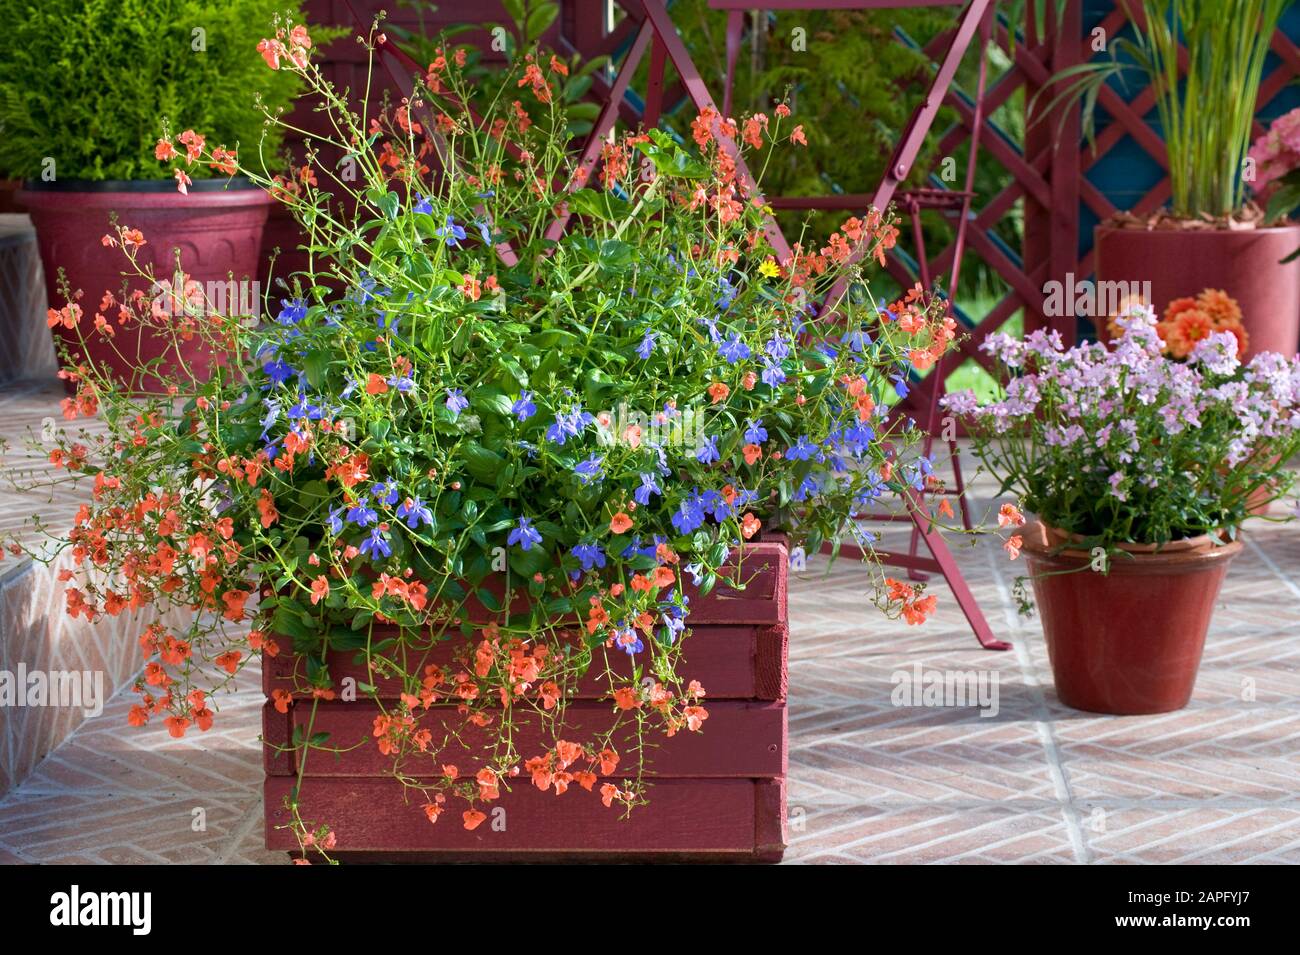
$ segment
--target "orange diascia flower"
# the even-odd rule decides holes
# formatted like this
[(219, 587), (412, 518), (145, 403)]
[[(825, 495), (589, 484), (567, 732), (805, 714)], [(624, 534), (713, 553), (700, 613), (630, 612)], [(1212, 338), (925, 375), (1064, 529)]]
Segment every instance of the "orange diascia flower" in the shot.
[(1025, 525), (1025, 519), (1022, 513), (1014, 504), (1009, 503), (1005, 503), (999, 508), (998, 521), (998, 527), (1014, 526), (1018, 527)]
[(233, 588), (222, 595), (222, 599), (226, 606), (225, 618), (237, 622), (243, 619), (245, 612), (245, 605), (251, 594), (247, 591)]
[(610, 529), (613, 534), (620, 535), (625, 533), (634, 526), (632, 519), (625, 513), (621, 511), (614, 515), (610, 523)]
[(467, 810), (462, 813), (465, 829), (471, 831), (477, 828), (486, 819), (486, 815), (482, 812), (478, 810)]
[(315, 605), (328, 596), (330, 592), (330, 585), (327, 577), (321, 575), (313, 580), (311, 587), (312, 592), (311, 599), (311, 603)]
[(909, 625), (918, 625), (924, 622), (934, 611), (937, 605), (937, 598), (933, 596), (927, 596), (918, 599), (904, 606), (902, 613), (905, 620)]
[(625, 686), (615, 690), (613, 694), (613, 698), (616, 705), (620, 710), (630, 710), (639, 706), (635, 688)]
[(268, 490), (263, 488), (260, 493), (257, 505), (260, 515), (260, 521), (263, 528), (268, 528), (278, 520), (279, 515), (274, 503), (274, 499)]
[(1023, 538), (1019, 535), (1013, 535), (1004, 542), (1003, 547), (1008, 554), (1011, 561), (1017, 559), (1023, 545)]
[(714, 382), (706, 389), (714, 404), (724, 401), (730, 395), (730, 388), (725, 383), (719, 382)]

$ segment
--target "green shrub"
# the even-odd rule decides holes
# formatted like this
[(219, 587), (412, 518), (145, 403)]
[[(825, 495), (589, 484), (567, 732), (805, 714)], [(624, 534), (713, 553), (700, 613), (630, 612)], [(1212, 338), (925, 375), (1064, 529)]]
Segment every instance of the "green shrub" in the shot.
[[(292, 71), (269, 71), (256, 49), (275, 15), (300, 6), (300, 0), (222, 0), (221, 4), (191, 0), (0, 0), (0, 172), (14, 178), (40, 178), (49, 157), (57, 179), (157, 179), (171, 176), (169, 165), (155, 160), (154, 149), (165, 117), (176, 131), (195, 128), (232, 148), (263, 151), (269, 165), (274, 161), (284, 132), (277, 127), (266, 127), (253, 105), (257, 97), (271, 111), (289, 105), (301, 82)], [(206, 168), (194, 172), (201, 177), (213, 174)]]

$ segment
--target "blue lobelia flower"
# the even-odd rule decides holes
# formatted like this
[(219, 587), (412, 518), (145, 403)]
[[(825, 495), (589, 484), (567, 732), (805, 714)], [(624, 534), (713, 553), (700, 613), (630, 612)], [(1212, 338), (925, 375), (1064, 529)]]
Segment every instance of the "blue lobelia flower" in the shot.
[(511, 412), (517, 416), (518, 421), (523, 422), (536, 413), (536, 407), (532, 399), (532, 391), (523, 391), (518, 399), (515, 400), (511, 406)]
[(873, 471), (869, 475), (867, 485), (860, 490), (855, 499), (856, 506), (860, 508), (876, 500), (887, 490), (887, 486), (883, 478), (877, 472)]
[(264, 440), (268, 438), (269, 432), (279, 419), (281, 406), (280, 402), (271, 398), (264, 398), (263, 402), (267, 409), (267, 413), (263, 417), (260, 422), (263, 429), (261, 436)]
[(788, 460), (792, 460), (799, 461), (808, 460), (818, 455), (819, 451), (817, 445), (810, 443), (806, 436), (801, 435), (794, 446), (788, 449), (786, 456)]
[(575, 472), (579, 477), (582, 483), (586, 485), (601, 478), (601, 467), (603, 463), (603, 458), (593, 453), (588, 459), (578, 464), (575, 468)]
[(630, 656), (643, 651), (644, 647), (643, 643), (635, 629), (626, 625), (625, 620), (614, 630), (614, 641), (617, 648), (621, 649)]
[(446, 222), (444, 226), (435, 230), (435, 235), (440, 238), (444, 238), (445, 244), (449, 247), (459, 247), (459, 242), (467, 237), (464, 229), (456, 223), (452, 215), (448, 214), (446, 218)]
[(396, 512), (399, 519), (403, 519), (409, 528), (415, 530), (421, 525), (432, 525), (434, 521), (432, 512), (418, 497), (407, 498)]
[(746, 443), (755, 444), (761, 444), (767, 440), (768, 434), (766, 430), (763, 426), (762, 419), (748, 421), (744, 435), (744, 439)]
[(701, 495), (701, 503), (706, 512), (713, 516), (715, 520), (722, 521), (732, 515), (731, 507), (721, 493), (716, 490), (708, 490)]
[(340, 533), (344, 527), (342, 516), (346, 510), (346, 506), (340, 506), (330, 511), (328, 517), (328, 527), (331, 534), (336, 535)]
[(469, 401), (465, 398), (461, 389), (450, 389), (445, 404), (447, 408), (451, 413), (453, 418), (458, 417), (459, 413), (469, 407)]
[(381, 557), (390, 557), (393, 549), (377, 526), (359, 547), (360, 552), (369, 556), (374, 559)]
[(722, 276), (719, 280), (720, 295), (716, 301), (716, 306), (725, 311), (729, 308), (736, 298), (738, 291), (736, 287), (728, 280), (726, 276)]
[(868, 346), (872, 343), (872, 337), (860, 329), (855, 329), (844, 336), (841, 341), (849, 346), (852, 352), (857, 354), (861, 354), (864, 348)]
[(698, 461), (704, 464), (710, 464), (716, 462), (721, 457), (717, 445), (717, 436), (711, 436), (704, 439), (702, 443), (696, 452), (696, 457)]
[(761, 373), (760, 377), (764, 383), (773, 388), (785, 382), (786, 376), (783, 369), (779, 363), (775, 362), (768, 362)]
[(765, 349), (768, 355), (775, 361), (781, 361), (789, 355), (790, 349), (788, 342), (778, 335), (774, 335), (766, 344)]
[(564, 445), (569, 437), (576, 437), (580, 435), (581, 431), (595, 420), (594, 416), (580, 408), (576, 409), (568, 414), (557, 413), (554, 423), (547, 430), (545, 435), (547, 440), (555, 444)]
[(320, 406), (312, 404), (307, 400), (305, 390), (300, 388), (297, 403), (288, 410), (288, 417), (292, 420), (300, 420), (305, 418), (311, 420), (321, 420), (323, 412)]
[(281, 385), (298, 372), (282, 360), (278, 359), (274, 361), (268, 362), (263, 366), (263, 370), (273, 385)]
[(685, 629), (686, 619), (689, 613), (689, 598), (682, 594), (681, 600), (682, 606), (678, 606), (676, 598), (677, 592), (675, 588), (667, 594), (666, 599), (660, 602), (661, 618), (665, 626), (664, 636), (666, 644), (673, 645)]
[(662, 490), (656, 481), (654, 473), (640, 473), (641, 485), (634, 491), (634, 498), (639, 505), (648, 506), (651, 502), (650, 498), (651, 494), (662, 495)]
[(636, 350), (636, 354), (642, 359), (645, 360), (649, 358), (654, 350), (657, 333), (647, 330), (644, 335), (642, 341)]
[(702, 497), (696, 489), (681, 501), (676, 511), (672, 514), (671, 521), (678, 534), (689, 534), (704, 524), (706, 516)]
[(308, 307), (304, 300), (300, 298), (289, 300), (281, 300), (281, 310), (277, 316), (277, 322), (282, 325), (295, 325), (307, 316)]
[(751, 353), (749, 347), (740, 340), (738, 333), (734, 333), (718, 347), (718, 352), (730, 365), (749, 357)]
[(659, 544), (666, 543), (666, 538), (661, 535), (654, 535), (652, 539), (643, 546), (641, 535), (634, 535), (631, 541), (621, 553), (623, 559), (630, 560), (637, 556), (648, 557), (656, 557)]
[(382, 483), (376, 482), (372, 487), (371, 493), (373, 497), (379, 500), (384, 504), (390, 506), (399, 500), (399, 491), (395, 483), (391, 479)]
[(821, 490), (818, 481), (810, 474), (804, 477), (794, 495), (794, 500), (801, 502), (806, 500), (819, 494)]
[(589, 571), (595, 568), (604, 568), (606, 564), (606, 557), (600, 546), (593, 542), (584, 542), (572, 547), (571, 554), (580, 561), (584, 571)]
[(347, 520), (363, 528), (378, 521), (378, 516), (376, 511), (363, 503), (354, 506), (349, 509), (347, 513)]
[(512, 546), (518, 544), (523, 551), (529, 551), (534, 544), (540, 544), (543, 539), (541, 534), (531, 526), (530, 520), (525, 517), (520, 517), (516, 528), (512, 529), (508, 537), (508, 545)]
[(400, 376), (396, 375), (390, 377), (385, 381), (400, 393), (411, 393), (415, 388), (415, 384), (413, 378), (413, 368), (407, 368)]
[(429, 199), (422, 194), (417, 192), (416, 197), (417, 201), (411, 210), (416, 213), (428, 214), (432, 214), (433, 208)]

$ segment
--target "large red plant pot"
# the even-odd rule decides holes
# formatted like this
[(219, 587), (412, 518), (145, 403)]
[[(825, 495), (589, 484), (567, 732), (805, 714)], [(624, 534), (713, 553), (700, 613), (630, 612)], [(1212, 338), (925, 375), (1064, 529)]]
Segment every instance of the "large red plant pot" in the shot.
[(1107, 574), (1091, 569), (1092, 557), (1086, 551), (1063, 549), (1070, 541), (1058, 531), (1035, 523), (1024, 532), (1024, 546), (1059, 699), (1068, 706), (1085, 711), (1122, 715), (1152, 714), (1179, 710), (1187, 704), (1192, 693), (1213, 608), (1229, 564), (1243, 548), (1241, 542), (1217, 543), (1207, 535), (1168, 543), (1159, 549), (1141, 544), (1122, 548), (1132, 557), (1113, 556)]
[[(50, 304), (57, 309), (66, 303), (59, 286), (58, 269), (63, 268), (71, 291), (83, 290), (85, 357), (107, 366), (120, 382), (129, 382), (139, 364), (162, 357), (162, 368), (174, 373), (181, 361), (199, 377), (205, 376), (212, 359), (200, 336), (174, 346), (171, 339), (135, 326), (118, 327), (112, 346), (92, 330), (91, 319), (105, 291), (121, 293), (128, 262), (122, 250), (104, 246), (100, 239), (111, 230), (111, 215), (123, 226), (140, 230), (148, 242), (137, 255), (140, 266), (152, 265), (156, 279), (172, 282), (176, 270), (174, 249), (180, 249), (181, 270), (206, 289), (209, 284), (234, 282), (243, 301), (260, 301), (259, 261), (262, 233), (272, 199), (266, 192), (247, 183), (205, 180), (192, 183), (188, 196), (179, 194), (172, 180), (158, 181), (28, 183), (16, 198), (28, 210), (36, 229)], [(57, 326), (54, 333), (76, 360), (83, 354), (78, 332)], [(143, 278), (133, 277), (128, 288), (152, 295), (157, 293)]]
[[(744, 592), (721, 585), (705, 597), (686, 587), (691, 603), (690, 628), (676, 671), (686, 680), (698, 679), (707, 691), (708, 718), (701, 731), (651, 740), (645, 767), (648, 802), (627, 815), (603, 805), (599, 793), (572, 786), (564, 795), (538, 791), (524, 773), (502, 786), (500, 798), (478, 806), (489, 818), (472, 831), (462, 827), (459, 804), (431, 825), (416, 800), (392, 774), (392, 759), (381, 754), (371, 731), (380, 704), (359, 691), (354, 701), (316, 701), (312, 733), (329, 732), (329, 745), (346, 749), (339, 755), (313, 750), (301, 767), (291, 741), (307, 727), (314, 701), (305, 690), (305, 659), (285, 652), (263, 661), (263, 684), (268, 699), (263, 708), (265, 834), (267, 849), (293, 852), (298, 848), (284, 803), (304, 770), (299, 797), (301, 818), (332, 827), (340, 861), (779, 861), (785, 849), (787, 746), (787, 546), (782, 538), (745, 545), (741, 563)], [(462, 719), (436, 704), (417, 718), (441, 740), (445, 725), (461, 732), (459, 744), (401, 766), (408, 776), (440, 777), (442, 764), (481, 765), (489, 735), (466, 733)], [(607, 685), (592, 669), (565, 711), (565, 738), (582, 741), (613, 725)], [(351, 684), (374, 685), (385, 709), (391, 709), (402, 688), (397, 680), (369, 672), (353, 651), (330, 652), (326, 660), (335, 691)], [(518, 749), (523, 757), (544, 751), (542, 726), (517, 706), (514, 712)], [(418, 670), (430, 662), (454, 672), (453, 639), (408, 662)], [(275, 689), (293, 692), (286, 713), (280, 713), (270, 698)], [(633, 769), (630, 751), (624, 748), (620, 771)], [(619, 662), (630, 682), (632, 665)], [(286, 649), (292, 642), (282, 635), (276, 641)]]
[[(1174, 298), (1197, 296), (1205, 288), (1223, 289), (1239, 303), (1249, 338), (1246, 358), (1268, 350), (1292, 357), (1300, 344), (1300, 258), (1282, 265), (1281, 261), (1300, 248), (1300, 225), (1238, 230), (1208, 229), (1147, 229), (1115, 227), (1103, 224), (1094, 229), (1097, 281), (1151, 282), (1151, 301), (1159, 316)], [(1105, 316), (1098, 316), (1099, 334), (1104, 335)]]

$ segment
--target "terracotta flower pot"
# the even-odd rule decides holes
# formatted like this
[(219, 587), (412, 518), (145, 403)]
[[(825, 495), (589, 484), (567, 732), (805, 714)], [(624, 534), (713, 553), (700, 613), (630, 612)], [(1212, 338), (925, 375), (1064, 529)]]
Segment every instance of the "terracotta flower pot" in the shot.
[[(1300, 343), (1300, 258), (1285, 264), (1279, 262), (1300, 247), (1300, 225), (1238, 230), (1216, 229), (1158, 229), (1120, 228), (1102, 224), (1094, 230), (1097, 281), (1151, 282), (1151, 301), (1159, 314), (1176, 297), (1194, 297), (1207, 288), (1223, 289), (1240, 304), (1249, 341), (1246, 358), (1268, 350), (1292, 357)], [(1104, 326), (1105, 316), (1096, 319)]]
[[(115, 213), (119, 224), (142, 231), (148, 244), (140, 250), (140, 265), (152, 264), (156, 278), (171, 282), (175, 270), (174, 249), (180, 248), (182, 269), (199, 284), (256, 281), (259, 249), (271, 198), (263, 191), (246, 183), (205, 180), (192, 183), (189, 195), (179, 195), (172, 180), (154, 181), (28, 183), (16, 198), (29, 212), (37, 232), (49, 301), (56, 308), (66, 304), (59, 290), (58, 269), (64, 269), (71, 290), (83, 289), (83, 321), (89, 322), (105, 290), (120, 293), (127, 262), (120, 249), (105, 247), (100, 240), (110, 229), (110, 215)], [(162, 356), (167, 364), (182, 359), (202, 375), (211, 359), (198, 337), (174, 350), (169, 341), (135, 328), (118, 328), (114, 347), (86, 330), (88, 358), (105, 363), (120, 380), (128, 380), (133, 366)], [(78, 356), (82, 350), (77, 333), (59, 326), (55, 334)], [(245, 301), (256, 301), (261, 288), (250, 285), (236, 287)], [(144, 281), (136, 278), (129, 287), (154, 294)]]
[(1190, 699), (1214, 605), (1228, 566), (1244, 546), (1238, 541), (1222, 544), (1206, 536), (1172, 542), (1157, 550), (1154, 545), (1123, 546), (1132, 558), (1111, 558), (1108, 575), (1090, 570), (1091, 554), (1081, 550), (1056, 550), (1070, 542), (1063, 533), (1036, 522), (1024, 531), (1024, 551), (1033, 580), (1034, 595), (1043, 626), (1058, 696), (1066, 705), (1085, 711), (1122, 715), (1161, 713), (1181, 709)]

